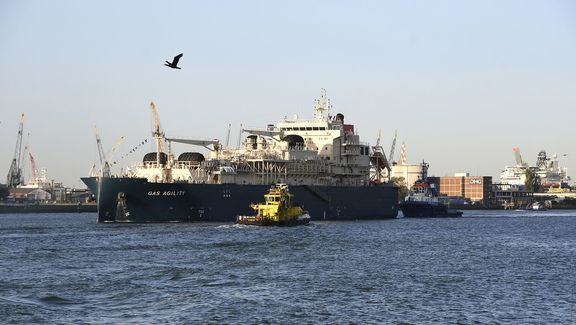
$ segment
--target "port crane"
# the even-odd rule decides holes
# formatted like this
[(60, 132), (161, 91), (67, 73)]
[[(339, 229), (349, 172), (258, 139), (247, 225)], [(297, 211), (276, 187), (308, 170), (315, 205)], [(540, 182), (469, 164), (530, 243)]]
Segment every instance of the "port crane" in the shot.
[(395, 147), (397, 139), (397, 130), (395, 130), (393, 139), (389, 156), (388, 155), (390, 163), (393, 164), (393, 158), (395, 150)]
[(383, 149), (380, 144), (381, 132), (379, 131), (377, 140), (376, 145), (372, 147), (372, 152), (370, 156), (371, 165), (375, 166), (375, 170), (373, 175), (371, 177), (371, 181), (376, 183), (380, 183), (383, 177), (382, 172), (385, 168), (387, 170), (388, 180), (390, 182), (391, 169), (389, 161), (386, 157)]
[(513, 150), (515, 157), (515, 161), (516, 159), (517, 166), (524, 166), (528, 165), (523, 161), (520, 151), (520, 148), (518, 147), (514, 147)]
[(14, 188), (21, 184), (22, 184), (22, 165), (21, 158), (22, 150), (21, 152), (22, 142), (23, 127), (24, 119), (24, 113), (21, 113), (19, 126), (17, 138), (14, 155), (11, 164), (7, 178), (7, 188)]
[(31, 165), (32, 183), (33, 181), (33, 183), (38, 181), (38, 176), (37, 169), (36, 165), (35, 160), (31, 152), (28, 152)]

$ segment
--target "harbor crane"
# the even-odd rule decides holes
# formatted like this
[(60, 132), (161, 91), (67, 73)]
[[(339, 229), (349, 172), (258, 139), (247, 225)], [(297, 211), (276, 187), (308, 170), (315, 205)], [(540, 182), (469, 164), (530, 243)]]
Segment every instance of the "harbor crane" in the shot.
[(24, 119), (24, 113), (21, 113), (19, 126), (15, 150), (7, 178), (7, 188), (14, 188), (21, 184), (22, 184), (22, 163), (21, 158), (22, 150), (21, 152), (22, 142), (23, 127)]
[(526, 166), (526, 164), (523, 160), (520, 152), (520, 148), (518, 147), (514, 147), (513, 150), (515, 157), (515, 161), (516, 159), (517, 166)]
[(35, 160), (31, 152), (28, 152), (31, 165), (31, 171), (32, 183), (38, 182), (38, 174), (36, 165)]
[(395, 148), (397, 137), (397, 130), (395, 130), (393, 139), (389, 156), (388, 155), (390, 163), (393, 164), (393, 159)]
[(374, 172), (371, 176), (371, 181), (376, 183), (380, 183), (383, 177), (382, 172), (385, 168), (387, 170), (388, 180), (390, 182), (391, 170), (389, 161), (386, 157), (383, 149), (380, 144), (380, 140), (381, 136), (380, 131), (379, 131), (377, 140), (376, 145), (371, 148), (372, 150), (370, 157), (370, 161), (374, 168)]

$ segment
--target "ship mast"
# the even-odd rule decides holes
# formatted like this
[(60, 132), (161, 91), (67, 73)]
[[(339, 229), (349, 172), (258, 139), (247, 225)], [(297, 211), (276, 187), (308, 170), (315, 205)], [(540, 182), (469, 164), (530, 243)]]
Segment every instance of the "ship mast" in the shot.
[(321, 95), (320, 99), (315, 100), (314, 111), (315, 109), (314, 116), (315, 120), (318, 121), (328, 121), (328, 117), (329, 111), (331, 107), (330, 101), (331, 100), (327, 99), (326, 91), (323, 87), (321, 90)]

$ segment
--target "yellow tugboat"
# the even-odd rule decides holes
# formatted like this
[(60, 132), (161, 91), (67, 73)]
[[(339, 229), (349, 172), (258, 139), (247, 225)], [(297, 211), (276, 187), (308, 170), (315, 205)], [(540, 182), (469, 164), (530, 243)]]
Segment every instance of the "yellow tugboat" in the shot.
[(254, 203), (249, 206), (257, 212), (255, 216), (237, 216), (236, 221), (237, 224), (268, 226), (292, 226), (308, 224), (310, 220), (308, 213), (299, 206), (293, 204), (293, 195), (289, 192), (288, 185), (284, 184), (276, 184), (269, 189), (268, 193), (264, 195), (265, 203)]

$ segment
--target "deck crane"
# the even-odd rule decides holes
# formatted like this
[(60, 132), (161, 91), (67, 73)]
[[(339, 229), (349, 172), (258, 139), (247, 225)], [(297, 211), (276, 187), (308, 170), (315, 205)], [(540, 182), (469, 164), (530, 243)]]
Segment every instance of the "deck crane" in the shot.
[(116, 142), (112, 148), (106, 153), (105, 158), (106, 162), (111, 166), (115, 164), (117, 163), (115, 162), (111, 162), (112, 159), (114, 155), (119, 147), (123, 142), (124, 141), (124, 137), (123, 136), (119, 136)]
[(118, 148), (122, 143), (125, 137), (120, 136), (113, 147), (106, 153), (104, 153), (101, 140), (98, 129), (95, 124), (93, 127), (95, 133), (100, 165), (98, 172), (95, 172), (95, 166), (92, 167), (91, 175), (96, 176), (103, 176), (107, 177), (111, 176), (111, 168), (113, 164), (110, 161)]
[(153, 123), (153, 130), (152, 134), (153, 136), (156, 140), (157, 153), (156, 158), (156, 162), (159, 167), (161, 162), (160, 159), (161, 153), (163, 153), (164, 152), (163, 143), (165, 136), (164, 132), (161, 129), (159, 121), (158, 114), (155, 103), (151, 101), (150, 106), (152, 111)]
[(99, 133), (97, 128), (96, 125), (93, 126), (95, 134), (98, 152), (100, 165), (99, 173), (99, 176), (108, 177), (110, 176), (110, 167), (107, 161), (106, 162), (106, 157), (102, 147), (102, 145)]
[(14, 154), (7, 178), (7, 188), (14, 188), (22, 183), (21, 154), (23, 128), (24, 118), (24, 113), (21, 113), (16, 145)]

